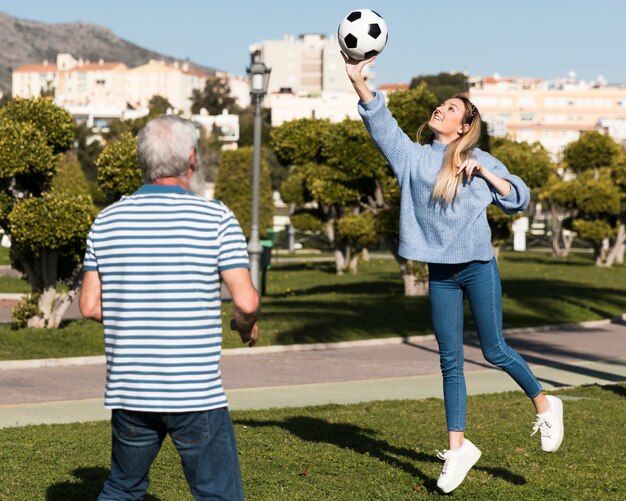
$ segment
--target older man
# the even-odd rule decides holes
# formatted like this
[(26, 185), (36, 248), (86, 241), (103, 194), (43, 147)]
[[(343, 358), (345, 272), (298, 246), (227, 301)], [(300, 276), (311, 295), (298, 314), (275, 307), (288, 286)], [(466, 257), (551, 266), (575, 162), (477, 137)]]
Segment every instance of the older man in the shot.
[(95, 220), (88, 237), (84, 264), (85, 274), (79, 304), (83, 316), (103, 322), (107, 365), (105, 407), (112, 410), (112, 457), (111, 472), (100, 495), (99, 500), (129, 500), (142, 499), (149, 485), (149, 469), (166, 435), (170, 435), (181, 457), (184, 473), (195, 499), (242, 500), (243, 496), (236, 445), (219, 368), (222, 341), (220, 277), (232, 293), (234, 312), (231, 327), (239, 332), (243, 342), (253, 345), (258, 338), (257, 319), (261, 300), (250, 279), (245, 238), (233, 213), (221, 202), (208, 200), (194, 194), (201, 176), (198, 164), (196, 131), (192, 123), (175, 116), (162, 116), (148, 123), (138, 136), (138, 153), (145, 183), (139, 190), (104, 209)]

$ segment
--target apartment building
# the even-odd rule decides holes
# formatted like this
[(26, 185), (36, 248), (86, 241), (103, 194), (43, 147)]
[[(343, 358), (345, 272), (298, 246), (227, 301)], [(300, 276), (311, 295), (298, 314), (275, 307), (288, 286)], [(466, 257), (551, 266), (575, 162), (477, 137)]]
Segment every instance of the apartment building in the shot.
[(603, 131), (619, 142), (626, 142), (626, 85), (609, 85), (600, 79), (594, 83), (575, 79), (573, 75), (566, 79), (548, 80), (536, 78), (504, 78), (496, 75), (488, 78), (476, 77), (471, 78), (469, 93), (471, 99), (481, 111), (482, 118), (488, 123), (491, 133), (495, 136), (508, 136), (518, 141), (539, 142), (549, 151), (555, 160), (559, 159), (566, 144), (578, 139), (581, 132), (595, 130)]
[(40, 64), (23, 65), (15, 69), (12, 76), (12, 95), (23, 97), (37, 96), (43, 91), (54, 89), (55, 101), (69, 110), (77, 113), (82, 109), (119, 116), (128, 108), (145, 109), (153, 95), (159, 95), (168, 99), (174, 109), (188, 115), (191, 107), (190, 98), (194, 89), (203, 89), (207, 80), (213, 76), (190, 68), (188, 64), (175, 62), (171, 64), (161, 61), (151, 60), (146, 64), (133, 68), (128, 68), (124, 63), (99, 61), (95, 63), (81, 59), (77, 59), (69, 54), (59, 54), (55, 63), (44, 61)]
[(40, 64), (24, 65), (14, 70), (12, 80), (12, 92), (13, 96), (27, 97), (38, 96), (41, 92), (54, 90), (56, 100), (60, 103), (74, 103), (80, 105), (90, 102), (125, 103), (122, 91), (124, 84), (124, 75), (128, 68), (123, 62), (105, 62), (101, 59), (95, 63), (81, 59), (76, 59), (69, 54), (59, 54), (55, 64), (45, 60)]
[(163, 61), (151, 60), (148, 63), (128, 70), (125, 77), (126, 85), (125, 92), (131, 106), (135, 108), (147, 108), (150, 99), (156, 95), (164, 97), (171, 103), (173, 108), (187, 114), (191, 112), (191, 96), (194, 90), (203, 90), (207, 80), (213, 76), (190, 68), (188, 63), (180, 64), (176, 62), (168, 64)]
[[(271, 70), (267, 97), (263, 104), (272, 108), (272, 125), (277, 126), (288, 120), (303, 118), (327, 118), (333, 121), (340, 121), (347, 117), (358, 118), (353, 88), (345, 74), (344, 66), (336, 36), (328, 36), (321, 34), (304, 34), (299, 36), (286, 35), (280, 40), (265, 40), (253, 46), (252, 50), (260, 50), (261, 59)], [(368, 79), (373, 79), (372, 65), (368, 65), (366, 74)]]

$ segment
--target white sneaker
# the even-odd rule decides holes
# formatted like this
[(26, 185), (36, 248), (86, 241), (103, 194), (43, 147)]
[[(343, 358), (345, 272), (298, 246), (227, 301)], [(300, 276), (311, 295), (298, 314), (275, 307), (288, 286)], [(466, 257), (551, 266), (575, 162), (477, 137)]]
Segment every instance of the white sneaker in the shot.
[(471, 467), (477, 462), (481, 455), (481, 451), (468, 439), (464, 439), (464, 443), (460, 448), (452, 450), (444, 450), (443, 453), (438, 452), (438, 457), (444, 461), (442, 471), (437, 482), (437, 487), (445, 493), (449, 493), (455, 489), (461, 484)]
[(561, 445), (564, 435), (563, 412), (563, 404), (561, 400), (553, 395), (546, 396), (550, 404), (550, 410), (541, 414), (537, 414), (537, 419), (533, 427), (533, 432), (531, 436), (540, 430), (541, 438), (541, 449), (547, 452), (556, 452)]

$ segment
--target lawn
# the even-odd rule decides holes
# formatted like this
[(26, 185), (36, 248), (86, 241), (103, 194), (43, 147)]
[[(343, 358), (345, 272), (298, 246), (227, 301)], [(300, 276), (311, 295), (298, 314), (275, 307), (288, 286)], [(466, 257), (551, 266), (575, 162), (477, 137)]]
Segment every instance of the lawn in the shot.
[[(431, 334), (428, 297), (413, 298), (405, 297), (397, 266), (392, 259), (375, 259), (361, 264), (359, 274), (336, 276), (332, 263), (316, 262), (274, 264), (268, 274), (267, 294), (263, 299), (260, 345), (342, 341), (383, 337)], [(536, 253), (505, 253), (500, 266), (503, 284), (504, 327), (537, 326), (609, 318), (626, 312), (626, 267), (597, 268), (588, 254), (559, 259)], [(45, 332), (12, 330), (9, 325), (0, 325), (0, 360), (23, 358), (55, 357), (102, 354), (102, 327), (94, 322), (69, 322), (61, 329)], [(241, 346), (238, 336), (227, 328), (233, 305), (226, 303), (223, 310), (224, 346), (228, 348)], [(465, 329), (473, 331), (474, 325), (467, 307)]]
[[(242, 475), (247, 498), (253, 501), (339, 500), (344, 501), (424, 499), (439, 495), (435, 485), (441, 466), (434, 450), (444, 448), (446, 439), (443, 405), (437, 398), (419, 401), (390, 401), (359, 404), (233, 412), (242, 468)], [(538, 436), (530, 437), (533, 416), (530, 404), (521, 392), (473, 396), (468, 399), (468, 436), (484, 451), (480, 461), (452, 496), (458, 499), (487, 500), (626, 499), (626, 483), (623, 444), (626, 437), (626, 423), (615, 416), (626, 416), (626, 384), (580, 387), (559, 392), (565, 403), (566, 438), (561, 448), (555, 455), (540, 452)], [(42, 499), (57, 501), (95, 499), (108, 472), (110, 448), (110, 428), (107, 422), (81, 424), (33, 426), (0, 430), (0, 500), (27, 501)], [(153, 482), (147, 500), (178, 501), (191, 500), (175, 450), (168, 438), (151, 471)]]
[(0, 265), (9, 265), (10, 263), (9, 249), (3, 246), (0, 246)]
[(17, 277), (2, 275), (0, 275), (0, 293), (28, 293), (31, 291), (31, 287), (29, 283), (24, 279)]

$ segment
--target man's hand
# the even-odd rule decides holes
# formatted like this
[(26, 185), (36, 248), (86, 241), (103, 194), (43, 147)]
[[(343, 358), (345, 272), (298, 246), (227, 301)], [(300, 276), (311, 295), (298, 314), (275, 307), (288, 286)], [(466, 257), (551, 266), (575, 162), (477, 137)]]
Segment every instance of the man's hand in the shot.
[(240, 336), (243, 343), (245, 344), (247, 343), (249, 347), (255, 346), (259, 337), (258, 324), (255, 322), (250, 331), (242, 331), (239, 327), (237, 323), (233, 317), (230, 323), (231, 330), (238, 332)]

